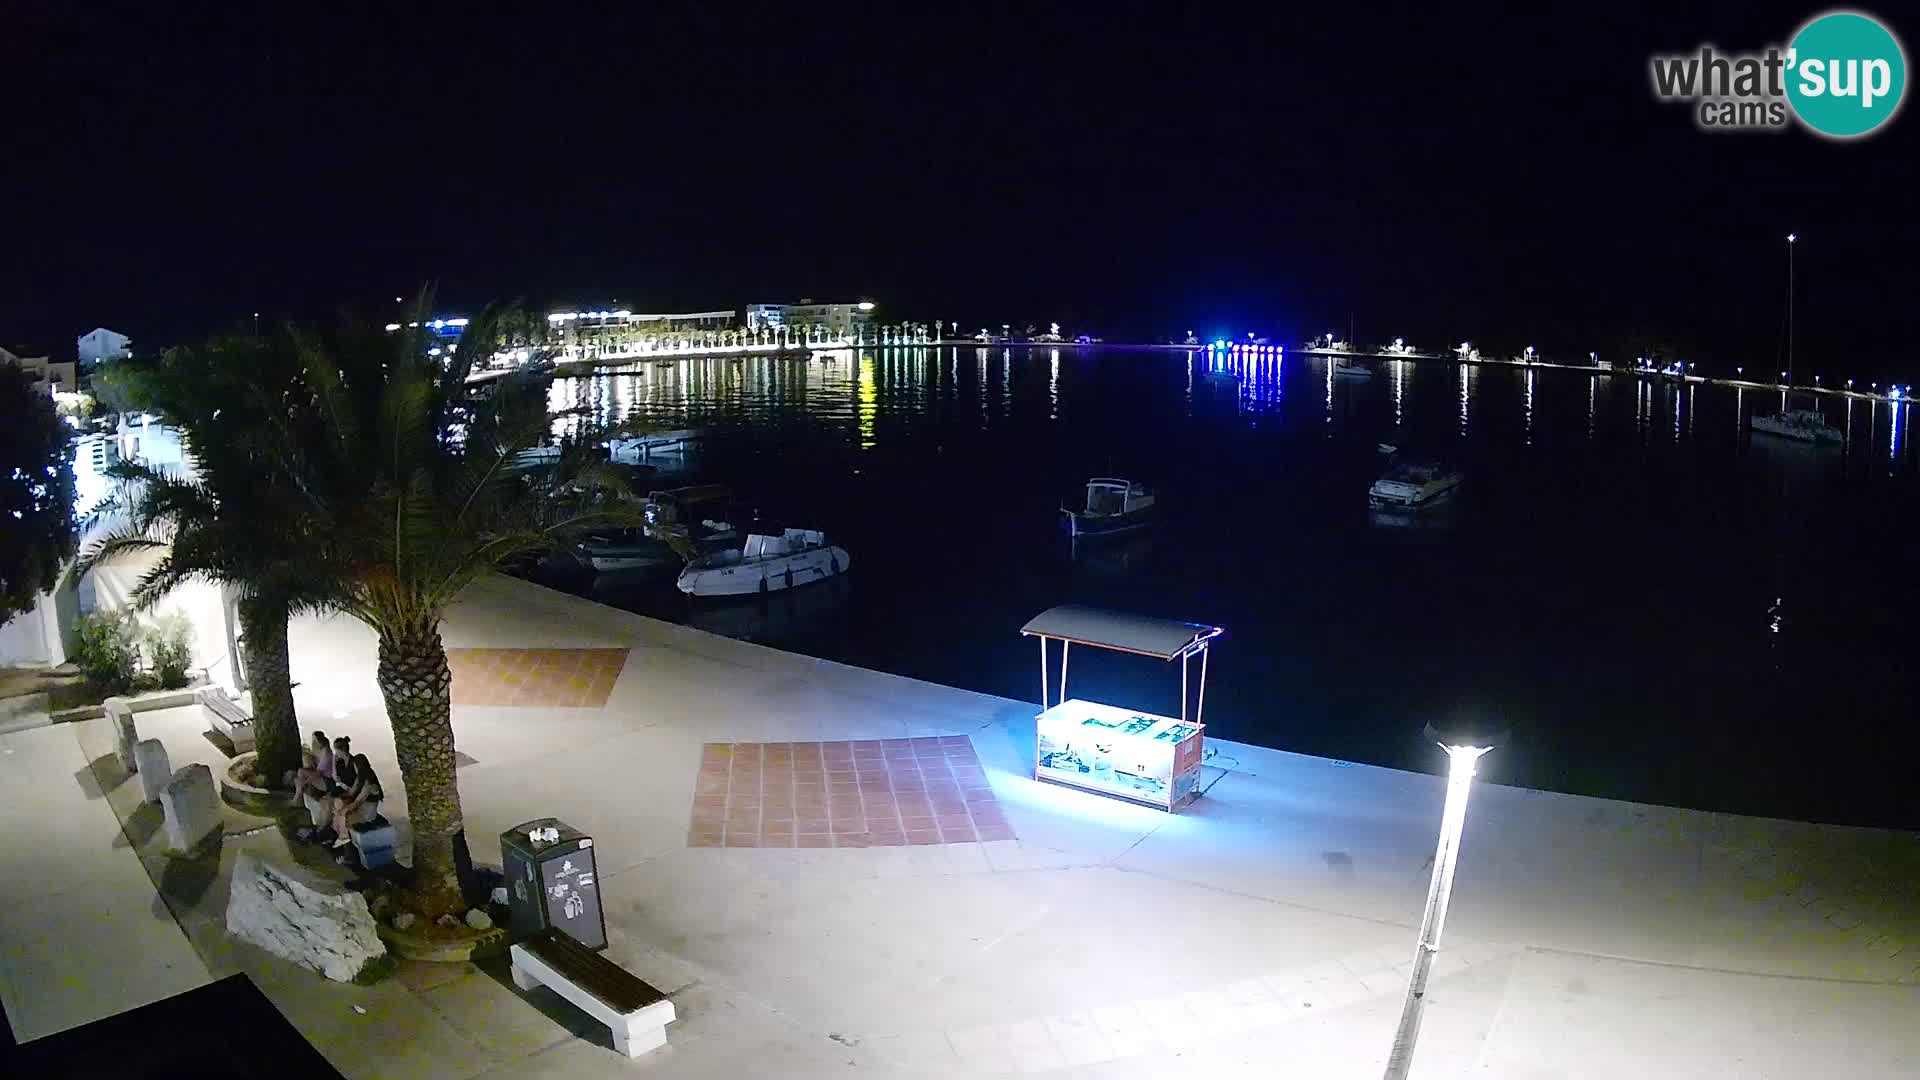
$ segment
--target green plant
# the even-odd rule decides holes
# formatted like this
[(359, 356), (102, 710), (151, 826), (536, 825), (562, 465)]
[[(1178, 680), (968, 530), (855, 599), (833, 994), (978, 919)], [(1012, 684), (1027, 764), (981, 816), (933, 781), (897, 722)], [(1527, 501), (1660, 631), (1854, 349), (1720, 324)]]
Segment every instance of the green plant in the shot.
[(369, 986), (382, 981), (394, 974), (398, 966), (398, 958), (391, 952), (385, 952), (364, 962), (352, 980), (356, 985)]
[(57, 417), (53, 401), (43, 389), (29, 384), (20, 366), (0, 362), (0, 454), (0, 549), (0, 624), (35, 607), (39, 594), (52, 590), (59, 579), (61, 565), (75, 552), (76, 530), (73, 519), (74, 477), (68, 454), (69, 428)]
[(192, 657), (191, 648), (192, 630), (190, 621), (183, 614), (171, 613), (155, 618), (144, 634), (150, 669), (156, 677), (161, 688), (174, 689), (187, 685)]
[(279, 408), (297, 450), (283, 455), (326, 513), (304, 558), (338, 573), (335, 607), (367, 624), (379, 637), (376, 677), (391, 725), (413, 833), (413, 872), (407, 904), (425, 919), (465, 912), (456, 852), (465, 841), (455, 764), (449, 669), (439, 626), (445, 609), (468, 584), (518, 556), (555, 548), (586, 528), (641, 523), (637, 507), (594, 500), (625, 485), (622, 478), (578, 444), (551, 469), (517, 469), (516, 460), (553, 431), (548, 408), (550, 375), (527, 369), (496, 381), (484, 401), (473, 397), (466, 379), (473, 357), (498, 339), (508, 310), (489, 306), (471, 317), (457, 355), (443, 363), (425, 326), (433, 301), (423, 294), (410, 327), (388, 332), (378, 323), (350, 323), (337, 334), (303, 339), (305, 397), (297, 409)]
[[(302, 400), (300, 342), (288, 331), (219, 335), (197, 347), (171, 349), (154, 361), (117, 361), (109, 367), (123, 406), (153, 411), (184, 432), (192, 447), (197, 476), (191, 479), (127, 459), (107, 470), (125, 492), (123, 526), (88, 546), (77, 566), (79, 573), (123, 554), (158, 555), (130, 595), (135, 608), (150, 609), (176, 587), (191, 582), (218, 584), (236, 594), (241, 653), (249, 684), (258, 758), (265, 776), (279, 779), (298, 767), (302, 740), (291, 692), (287, 624), (292, 613), (326, 610), (333, 581), (315, 555), (325, 546), (312, 534), (321, 522), (295, 468), (303, 448), (287, 429)], [(155, 673), (163, 678), (161, 656), (153, 654)]]
[(132, 688), (138, 663), (136, 632), (131, 619), (123, 612), (97, 612), (80, 618), (76, 627), (78, 643), (72, 659), (90, 684), (108, 694), (123, 693)]

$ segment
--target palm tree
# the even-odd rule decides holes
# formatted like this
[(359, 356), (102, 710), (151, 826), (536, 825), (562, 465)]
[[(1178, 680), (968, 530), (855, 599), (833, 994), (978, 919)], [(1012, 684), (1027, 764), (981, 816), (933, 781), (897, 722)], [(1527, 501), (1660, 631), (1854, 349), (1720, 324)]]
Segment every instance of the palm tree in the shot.
[(299, 359), (288, 335), (221, 336), (201, 348), (169, 350), (159, 363), (130, 370), (125, 382), (131, 400), (185, 431), (199, 478), (191, 479), (136, 462), (122, 460), (109, 470), (124, 493), (104, 513), (125, 513), (125, 520), (85, 550), (75, 576), (124, 553), (158, 551), (163, 554), (131, 591), (134, 606), (147, 609), (183, 583), (208, 581), (237, 591), (242, 658), (254, 716), (259, 783), (277, 789), (299, 763), (302, 741), (291, 691), (287, 631), (290, 614), (328, 608), (334, 579), (321, 565), (318, 532), (325, 525), (311, 510), (282, 465), (280, 424), (287, 411), (285, 389), (298, 378)]
[[(524, 452), (541, 444), (553, 427), (546, 404), (550, 375), (528, 370), (497, 380), (484, 403), (467, 392), (468, 361), (491, 341), (506, 311), (491, 307), (472, 318), (462, 337), (468, 342), (445, 367), (425, 355), (430, 341), (411, 327), (389, 334), (355, 323), (328, 340), (306, 337), (303, 350), (313, 407), (300, 414), (312, 425), (297, 438), (309, 455), (299, 466), (331, 527), (329, 567), (341, 567), (336, 604), (378, 634), (377, 679), (392, 728), (414, 834), (413, 902), (428, 918), (465, 910), (460, 878), (463, 818), (456, 780), (449, 669), (439, 627), (446, 607), (467, 585), (512, 559), (560, 545), (583, 529), (609, 523), (639, 524), (639, 509), (594, 497), (624, 486), (613, 469), (577, 448), (555, 469), (523, 470)], [(580, 438), (575, 447), (592, 447), (594, 438)]]

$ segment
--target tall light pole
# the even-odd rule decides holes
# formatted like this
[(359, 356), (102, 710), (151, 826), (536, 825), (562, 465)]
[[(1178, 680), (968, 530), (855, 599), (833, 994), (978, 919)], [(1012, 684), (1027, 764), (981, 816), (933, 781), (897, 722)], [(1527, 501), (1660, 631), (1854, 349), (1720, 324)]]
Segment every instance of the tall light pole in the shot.
[(1790, 384), (1793, 365), (1794, 339), (1794, 253), (1796, 234), (1790, 232), (1787, 236), (1789, 251), (1789, 288), (1787, 318), (1787, 337), (1788, 381)]
[(1408, 1075), (1424, 1011), (1426, 991), (1434, 955), (1439, 949), (1477, 760), (1505, 736), (1476, 728), (1453, 727), (1442, 731), (1429, 724), (1425, 733), (1447, 752), (1450, 768), (1440, 832), (1432, 876), (1405, 1003), (1384, 1075), (1385, 1080), (1404, 1080)]

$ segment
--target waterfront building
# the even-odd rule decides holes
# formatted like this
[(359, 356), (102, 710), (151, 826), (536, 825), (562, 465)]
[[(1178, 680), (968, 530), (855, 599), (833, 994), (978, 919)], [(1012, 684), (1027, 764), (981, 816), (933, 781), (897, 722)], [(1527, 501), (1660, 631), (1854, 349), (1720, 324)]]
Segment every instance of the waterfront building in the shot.
[(77, 338), (77, 358), (81, 365), (91, 367), (105, 361), (125, 358), (131, 354), (131, 339), (127, 336), (103, 327), (99, 327)]
[(769, 303), (750, 304), (747, 308), (747, 328), (751, 330), (783, 328), (798, 331), (817, 329), (834, 338), (857, 339), (872, 325), (875, 304), (870, 301), (839, 303), (818, 303), (809, 297), (795, 304)]
[[(0, 363), (19, 367), (25, 372), (31, 385), (51, 396), (73, 392), (77, 386), (77, 364), (72, 361), (54, 362), (46, 355), (33, 356), (17, 354), (0, 346)], [(23, 350), (30, 353), (36, 350)]]
[(553, 312), (547, 315), (548, 345), (561, 351), (561, 359), (574, 360), (631, 357), (650, 353), (694, 351), (705, 348), (744, 347), (747, 337), (735, 327), (737, 312), (732, 309), (673, 313), (642, 313), (621, 309)]

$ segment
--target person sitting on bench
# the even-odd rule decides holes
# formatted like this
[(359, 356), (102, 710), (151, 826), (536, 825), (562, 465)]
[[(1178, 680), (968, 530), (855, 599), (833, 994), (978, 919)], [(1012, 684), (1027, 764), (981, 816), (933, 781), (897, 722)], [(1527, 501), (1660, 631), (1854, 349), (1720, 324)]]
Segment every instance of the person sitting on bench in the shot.
[(310, 747), (303, 751), (302, 766), (293, 772), (289, 780), (289, 785), (296, 795), (303, 795), (310, 791), (326, 792), (331, 788), (335, 776), (334, 757), (327, 738), (323, 731), (316, 730), (313, 734)]
[(384, 794), (378, 779), (365, 755), (355, 754), (350, 761), (353, 774), (352, 786), (343, 797), (335, 799), (333, 825), (336, 835), (333, 846), (341, 847), (351, 842), (350, 827), (371, 822), (379, 816), (379, 806)]

